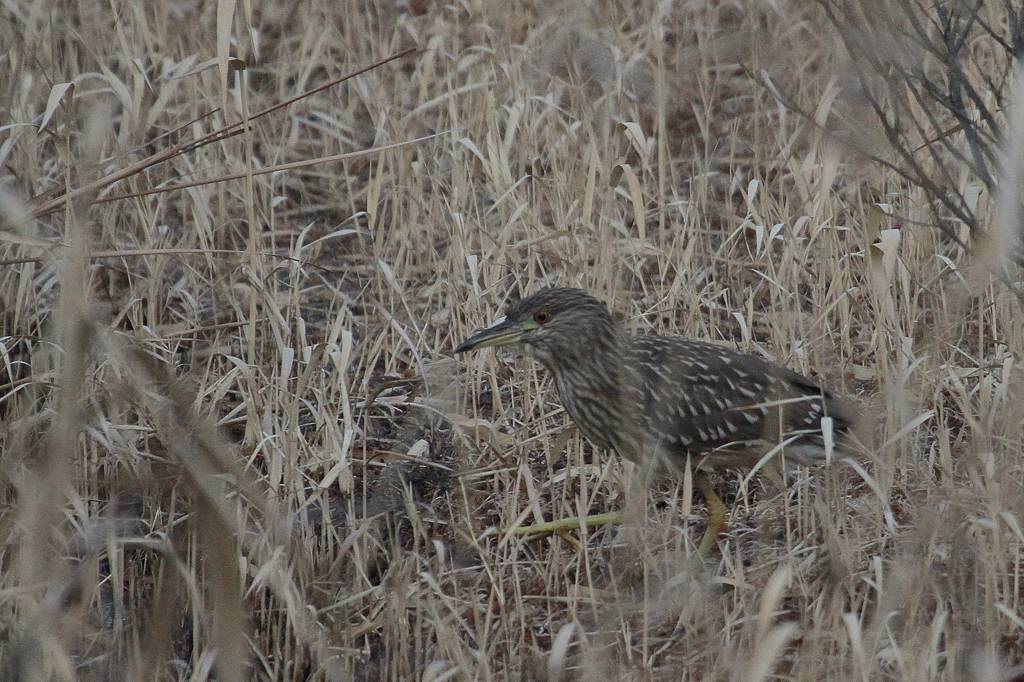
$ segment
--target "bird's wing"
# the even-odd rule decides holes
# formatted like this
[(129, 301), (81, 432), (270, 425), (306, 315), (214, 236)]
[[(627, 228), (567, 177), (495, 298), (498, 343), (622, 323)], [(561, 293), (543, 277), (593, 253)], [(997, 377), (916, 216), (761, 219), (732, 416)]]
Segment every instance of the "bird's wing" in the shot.
[[(681, 454), (695, 454), (734, 443), (755, 442), (777, 442), (782, 434), (804, 430), (811, 432), (819, 430), (821, 417), (831, 413), (834, 399), (811, 380), (783, 367), (773, 365), (755, 356), (740, 353), (721, 346), (674, 337), (635, 337), (631, 346), (632, 362), (642, 387), (644, 411), (649, 433), (660, 440), (660, 447)], [(836, 420), (836, 430), (846, 428), (846, 422)]]

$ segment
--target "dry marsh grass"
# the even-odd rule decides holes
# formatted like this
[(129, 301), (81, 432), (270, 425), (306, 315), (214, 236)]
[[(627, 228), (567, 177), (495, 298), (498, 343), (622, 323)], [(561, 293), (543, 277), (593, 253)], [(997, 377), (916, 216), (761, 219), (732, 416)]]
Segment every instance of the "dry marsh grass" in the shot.
[[(0, 562), (0, 641), (4, 679), (171, 680), (721, 679), (1000, 680), (1024, 677), (1024, 464), (1021, 273), (994, 256), (1015, 238), (999, 200), (948, 155), (921, 160), (938, 177), (952, 177), (994, 239), (972, 250), (963, 229), (936, 230), (930, 197), (897, 173), (850, 150), (858, 143), (878, 149), (854, 89), (843, 87), (849, 66), (819, 6), (803, 2), (381, 3), (18, 3), (0, 6)], [(697, 563), (704, 502), (680, 481), (659, 481), (644, 491), (633, 467), (580, 441), (537, 367), (506, 352), (452, 359), (456, 342), (491, 320), (508, 298), (554, 283), (582, 286), (607, 300), (628, 330), (679, 333), (762, 353), (858, 397), (871, 453), (858, 468), (802, 469), (784, 492), (740, 471), (715, 474), (732, 507), (720, 554)], [(626, 507), (640, 511), (636, 522), (537, 539), (505, 533), (513, 526)], [(981, 42), (968, 80), (991, 90), (1005, 64)], [(279, 104), (411, 47), (417, 50), (278, 108)], [(994, 25), (1007, 21), (1002, 3), (990, 2), (983, 16)], [(859, 142), (830, 128), (838, 117), (852, 124)]]

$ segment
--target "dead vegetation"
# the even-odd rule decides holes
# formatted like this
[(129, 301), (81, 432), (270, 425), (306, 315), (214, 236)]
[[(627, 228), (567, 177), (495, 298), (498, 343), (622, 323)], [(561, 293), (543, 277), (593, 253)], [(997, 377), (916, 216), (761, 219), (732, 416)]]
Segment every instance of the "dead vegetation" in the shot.
[[(990, 1), (949, 24), (985, 29), (957, 48), (962, 109), (934, 113), (919, 75), (942, 80), (942, 59), (902, 70), (887, 92), (856, 70), (912, 64), (913, 52), (846, 52), (840, 44), (872, 33), (835, 3), (429, 3), (98, 3), (7, 3), (0, 10), (0, 623), (2, 679), (165, 680), (726, 679), (1001, 680), (1024, 676), (1022, 312), (1016, 167), (999, 150), (1019, 144), (1011, 62), (1019, 23), (1009, 3)], [(700, 497), (675, 480), (640, 489), (632, 466), (591, 448), (572, 431), (538, 367), (502, 352), (452, 360), (454, 343), (499, 314), (503, 301), (547, 283), (579, 285), (610, 301), (631, 331), (681, 333), (768, 355), (859, 397), (874, 455), (858, 469), (802, 470), (784, 493), (740, 471), (718, 475), (733, 505), (721, 553), (702, 566), (693, 561), (703, 519)], [(517, 525), (629, 507), (641, 510), (636, 523), (534, 540), (505, 533)], [(893, 143), (922, 146), (903, 167), (884, 163)], [(876, 106), (903, 112), (896, 131), (879, 130)]]

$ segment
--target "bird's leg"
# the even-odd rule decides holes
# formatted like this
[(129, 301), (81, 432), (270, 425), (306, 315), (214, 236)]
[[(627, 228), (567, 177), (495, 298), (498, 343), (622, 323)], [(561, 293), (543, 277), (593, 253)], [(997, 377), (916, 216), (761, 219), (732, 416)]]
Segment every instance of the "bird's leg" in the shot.
[[(616, 511), (582, 517), (570, 517), (542, 523), (503, 529), (503, 534), (527, 536), (554, 533), (563, 534), (568, 531), (626, 522), (631, 515), (624, 511)], [(708, 556), (716, 546), (718, 537), (725, 528), (727, 508), (705, 475), (697, 471), (694, 476), (694, 482), (704, 497), (708, 507), (708, 520), (707, 527), (699, 546), (698, 551), (701, 556)]]
[(718, 536), (725, 528), (727, 508), (703, 473), (695, 472), (694, 481), (707, 502), (708, 510), (708, 521), (706, 530), (699, 546), (699, 554), (707, 557), (716, 545)]
[(626, 520), (627, 514), (623, 512), (609, 512), (583, 517), (572, 517), (526, 526), (519, 526), (501, 531), (513, 535), (528, 535), (552, 533), (561, 533), (565, 531), (579, 529), (585, 526), (590, 527), (620, 523)]

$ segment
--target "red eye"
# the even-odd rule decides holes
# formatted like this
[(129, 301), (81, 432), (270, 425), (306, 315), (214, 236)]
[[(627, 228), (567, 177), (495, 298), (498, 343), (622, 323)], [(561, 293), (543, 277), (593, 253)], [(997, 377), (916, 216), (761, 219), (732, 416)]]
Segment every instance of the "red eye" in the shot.
[(543, 311), (539, 311), (534, 314), (533, 318), (536, 323), (542, 325), (548, 322), (551, 316), (549, 312)]

